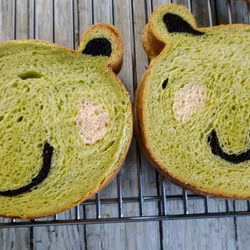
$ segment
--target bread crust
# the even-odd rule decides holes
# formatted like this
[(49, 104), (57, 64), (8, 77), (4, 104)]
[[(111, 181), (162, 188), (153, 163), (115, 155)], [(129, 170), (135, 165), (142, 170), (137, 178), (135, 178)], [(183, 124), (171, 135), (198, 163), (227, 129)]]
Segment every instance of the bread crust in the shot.
[(240, 27), (238, 28), (245, 27), (249, 27), (249, 25), (247, 24), (229, 24), (225, 25), (223, 24), (215, 26), (209, 27), (198, 28), (196, 25), (194, 17), (187, 9), (182, 6), (175, 4), (168, 4), (161, 6), (153, 12), (151, 17), (148, 23), (144, 28), (142, 32), (141, 42), (144, 49), (146, 53), (150, 59), (150, 64), (151, 66), (153, 62), (153, 59), (159, 56), (163, 53), (168, 49), (168, 45), (166, 41), (156, 33), (152, 26), (153, 26), (153, 20), (157, 13), (158, 12), (170, 7), (173, 8), (178, 9), (182, 9), (182, 11), (184, 11), (190, 22), (196, 30), (203, 32), (205, 32), (216, 29), (220, 29), (224, 27)]
[(205, 196), (209, 196), (218, 198), (237, 199), (250, 199), (250, 195), (247, 196), (240, 194), (235, 195), (234, 193), (226, 192), (222, 192), (218, 193), (215, 189), (206, 190), (199, 186), (195, 186), (183, 179), (178, 176), (174, 176), (174, 174), (169, 172), (168, 169), (161, 165), (150, 145), (146, 122), (146, 96), (148, 80), (151, 74), (152, 70), (157, 62), (159, 57), (168, 50), (168, 46), (167, 42), (162, 39), (155, 31), (152, 27), (152, 21), (157, 12), (169, 7), (182, 8), (190, 19), (189, 21), (194, 24), (192, 27), (199, 31), (204, 32), (211, 30), (223, 28), (223, 27), (227, 26), (228, 28), (233, 27), (249, 27), (249, 25), (244, 24), (240, 24), (222, 25), (210, 27), (202, 28), (197, 28), (195, 24), (195, 20), (192, 14), (186, 9), (186, 10), (181, 6), (174, 4), (166, 4), (154, 11), (148, 23), (143, 30), (142, 35), (142, 43), (143, 47), (150, 59), (150, 63), (149, 67), (144, 74), (137, 88), (133, 105), (134, 123), (134, 130), (137, 143), (149, 163), (162, 175), (167, 179), (173, 183), (181, 187), (197, 194)]

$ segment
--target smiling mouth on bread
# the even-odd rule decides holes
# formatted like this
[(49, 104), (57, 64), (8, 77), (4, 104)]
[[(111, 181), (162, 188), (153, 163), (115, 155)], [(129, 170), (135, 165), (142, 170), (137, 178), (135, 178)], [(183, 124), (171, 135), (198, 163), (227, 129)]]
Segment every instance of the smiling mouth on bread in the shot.
[[(78, 111), (76, 119), (76, 124), (84, 143), (88, 144), (92, 144), (99, 140), (103, 137), (106, 132), (107, 128), (109, 124), (109, 116), (108, 112), (104, 110), (101, 104), (92, 101), (88, 99), (81, 99), (81, 105)], [(47, 177), (49, 173), (51, 168), (51, 164), (54, 148), (47, 142), (44, 144), (42, 158), (43, 156), (43, 163), (41, 168), (39, 172), (35, 177), (31, 179), (30, 183), (19, 188), (2, 191), (0, 189), (0, 196), (13, 197), (17, 196), (30, 191), (35, 187), (42, 183)], [(27, 77), (28, 74), (24, 75)]]
[(220, 145), (215, 129), (213, 129), (208, 137), (208, 142), (210, 146), (211, 150), (214, 155), (217, 155), (223, 159), (229, 162), (234, 163), (240, 163), (245, 161), (250, 160), (250, 149), (249, 149), (246, 151), (239, 154), (228, 154), (225, 152), (223, 150)]
[(29, 191), (34, 187), (38, 185), (44, 181), (48, 175), (50, 171), (51, 167), (51, 162), (53, 154), (54, 148), (47, 142), (46, 142), (43, 149), (43, 162), (42, 167), (40, 171), (37, 176), (32, 179), (30, 183), (22, 187), (12, 190), (0, 191), (0, 195), (10, 197), (17, 196), (24, 193)]

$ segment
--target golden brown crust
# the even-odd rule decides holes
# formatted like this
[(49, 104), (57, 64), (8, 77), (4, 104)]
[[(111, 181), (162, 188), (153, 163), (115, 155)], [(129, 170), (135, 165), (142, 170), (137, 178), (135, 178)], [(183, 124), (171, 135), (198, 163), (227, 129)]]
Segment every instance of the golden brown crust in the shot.
[(146, 94), (147, 80), (150, 74), (151, 69), (153, 65), (147, 70), (138, 86), (136, 91), (135, 96), (133, 107), (133, 113), (134, 129), (136, 140), (142, 152), (145, 156), (149, 163), (153, 165), (155, 168), (159, 168), (159, 164), (157, 164), (156, 159), (150, 147), (147, 131), (145, 123), (146, 123), (145, 119), (146, 103)]
[(144, 28), (142, 32), (142, 45), (147, 54), (151, 60), (160, 54), (167, 44), (165, 40), (154, 30), (153, 26), (153, 22), (156, 17), (158, 13), (164, 11), (164, 9), (173, 8), (178, 9), (182, 9), (185, 13), (193, 27), (196, 28), (195, 20), (193, 16), (187, 9), (182, 7), (182, 6), (175, 4), (167, 4), (161, 6), (155, 10), (152, 14), (148, 23)]
[(160, 54), (160, 52), (164, 49), (165, 45), (165, 43), (158, 38), (154, 33), (150, 27), (148, 23), (143, 30), (142, 33), (142, 45), (147, 54), (151, 61), (154, 57), (155, 57)]
[[(195, 186), (190, 184), (169, 172), (165, 167), (161, 165), (154, 154), (151, 148), (147, 131), (146, 120), (146, 100), (147, 82), (152, 70), (157, 61), (157, 56), (159, 56), (167, 50), (167, 43), (157, 33), (152, 27), (152, 23), (158, 11), (161, 11), (165, 8), (171, 7), (178, 8), (184, 8), (174, 4), (168, 4), (162, 6), (153, 12), (149, 22), (145, 27), (142, 33), (142, 45), (150, 59), (151, 59), (149, 67), (143, 76), (138, 86), (136, 91), (135, 96), (133, 107), (134, 121), (134, 129), (135, 135), (138, 145), (148, 161), (151, 165), (155, 167), (157, 171), (167, 179), (173, 183), (183, 188), (191, 191), (200, 195), (204, 195), (218, 198), (237, 199), (250, 199), (250, 196), (246, 196), (239, 194), (236, 195), (229, 192), (219, 193), (215, 190), (205, 190), (201, 187)], [(194, 17), (187, 9), (182, 9), (186, 13), (189, 18), (192, 25), (195, 29), (205, 32), (214, 29), (219, 29), (224, 27), (226, 25), (214, 26), (215, 27), (198, 28), (196, 27)], [(249, 25), (241, 24), (234, 24), (230, 25), (227, 25), (227, 27), (249, 27)]]

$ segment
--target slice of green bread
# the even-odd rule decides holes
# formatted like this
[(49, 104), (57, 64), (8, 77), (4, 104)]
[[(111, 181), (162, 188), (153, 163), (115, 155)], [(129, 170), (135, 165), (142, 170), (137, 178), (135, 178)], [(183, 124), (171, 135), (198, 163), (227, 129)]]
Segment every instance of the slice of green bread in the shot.
[(78, 51), (74, 51), (52, 43), (34, 40), (7, 41), (0, 44), (0, 153), (1, 157), (0, 166), (0, 215), (5, 217), (27, 219), (49, 216), (66, 210), (92, 196), (109, 183), (118, 172), (126, 156), (132, 138), (132, 114), (131, 105), (128, 93), (114, 72), (118, 73), (121, 67), (123, 52), (123, 45), (120, 33), (116, 28), (110, 25), (101, 23), (92, 26), (84, 32)]
[(250, 193), (250, 44), (250, 26), (241, 24), (225, 25), (209, 28), (197, 28), (193, 16), (186, 8), (173, 4), (167, 4), (154, 11), (149, 22), (143, 30), (142, 41), (143, 46), (151, 61), (137, 89), (134, 104), (134, 124), (137, 140), (142, 150), (151, 164), (171, 181), (198, 194), (239, 199), (250, 199)]

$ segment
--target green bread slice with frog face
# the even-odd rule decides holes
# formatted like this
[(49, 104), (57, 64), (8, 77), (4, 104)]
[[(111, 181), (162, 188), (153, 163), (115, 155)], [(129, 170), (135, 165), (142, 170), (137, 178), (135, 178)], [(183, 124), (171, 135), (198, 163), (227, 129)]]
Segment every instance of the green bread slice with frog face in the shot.
[(186, 8), (173, 4), (165, 5), (154, 11), (149, 22), (143, 31), (142, 40), (143, 46), (150, 58), (151, 62), (137, 89), (135, 100), (135, 129), (138, 142), (148, 159), (162, 174), (175, 183), (196, 193), (220, 197), (245, 199), (250, 198), (250, 57), (250, 26), (241, 24), (229, 25), (224, 25), (208, 28), (197, 28), (193, 16)]
[(131, 139), (132, 129), (132, 112), (128, 93), (114, 72), (119, 72), (122, 61), (123, 47), (120, 33), (115, 27), (105, 24), (96, 24), (84, 32), (78, 51), (70, 50), (58, 45), (46, 42), (33, 40), (9, 41), (0, 44), (0, 77), (0, 153), (1, 157), (0, 168), (0, 215), (6, 217), (28, 219), (47, 216), (64, 211), (92, 196), (110, 182), (119, 170), (126, 156)]

